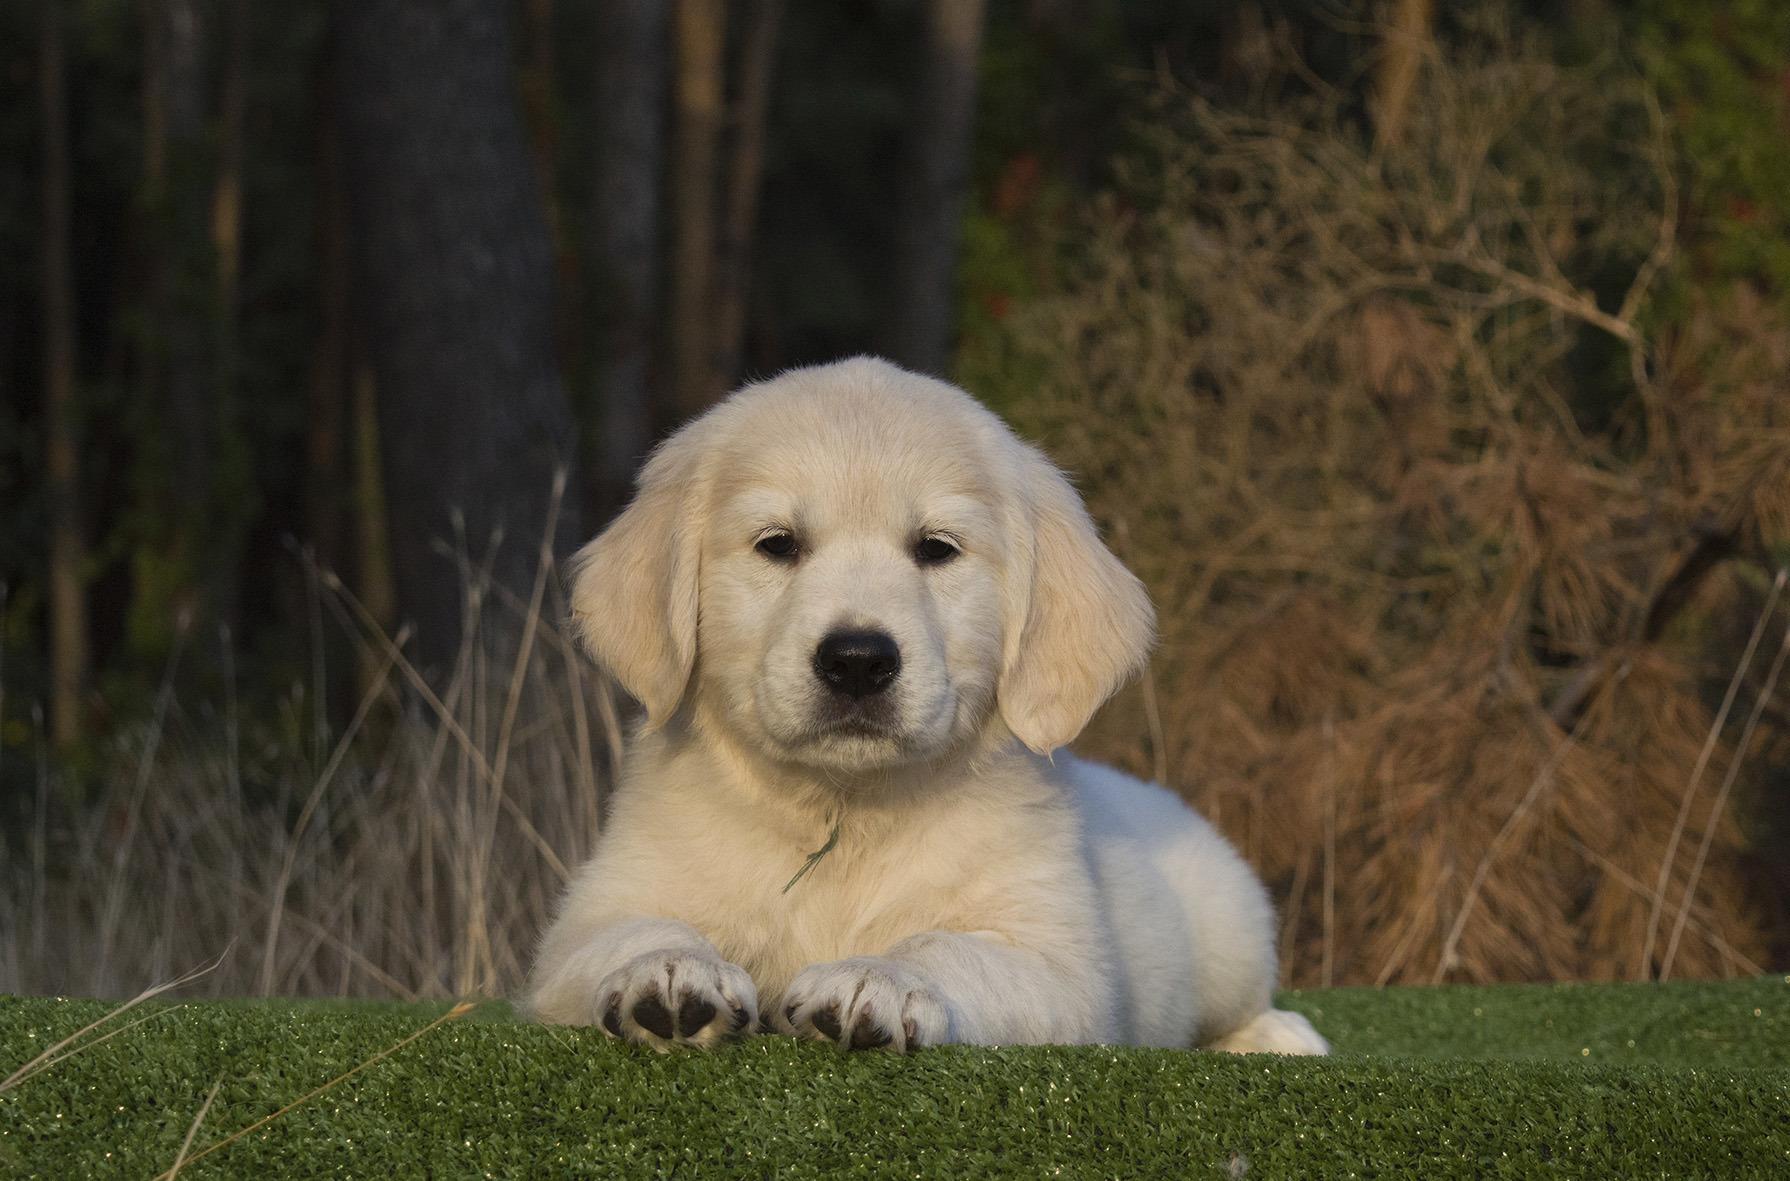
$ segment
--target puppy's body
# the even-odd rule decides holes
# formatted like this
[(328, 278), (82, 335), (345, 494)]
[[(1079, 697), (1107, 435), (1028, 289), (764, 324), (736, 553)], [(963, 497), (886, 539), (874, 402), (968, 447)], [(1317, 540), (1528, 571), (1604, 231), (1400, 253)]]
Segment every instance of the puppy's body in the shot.
[[(1231, 1035), (1269, 1007), (1271, 910), (1257, 881), (1226, 843), (1175, 796), (1062, 753), (1051, 761), (1021, 750), (999, 751), (923, 785), (901, 785), (839, 812), (838, 844), (786, 892), (783, 888), (829, 835), (830, 819), (822, 809), (795, 806), (777, 793), (716, 792), (712, 786), (727, 772), (689, 743), (681, 759), (654, 733), (635, 749), (636, 768), (594, 855), (579, 874), (542, 949), (535, 993), (536, 1014), (545, 1020), (584, 1024), (599, 1019), (579, 951), (604, 930), (649, 914), (683, 923), (704, 937), (719, 958), (745, 969), (765, 1010), (774, 1014), (791, 981), (807, 966), (885, 953), (916, 934), (945, 930), (993, 940), (1010, 954), (1015, 972), (992, 980), (972, 970), (953, 995), (949, 1040), (983, 1044), (1112, 1042), (1183, 1047)], [(1198, 919), (1215, 910), (1219, 929)]]
[[(1258, 881), (1208, 825), (1170, 793), (1055, 751), (1139, 664), (1149, 640), (1150, 612), (1139, 585), (1105, 550), (1062, 476), (959, 390), (862, 359), (788, 375), (742, 392), (672, 438), (647, 466), (638, 500), (586, 553), (573, 604), (592, 650), (648, 709), (606, 829), (543, 941), (526, 1000), (542, 1020), (595, 1024), (651, 1044), (711, 1044), (746, 1030), (762, 1008), (771, 1026), (852, 1046), (1089, 1041), (1321, 1052), (1325, 1045), (1301, 1018), (1271, 1009), (1273, 915)], [(836, 830), (836, 843), (792, 886), (791, 880)]]

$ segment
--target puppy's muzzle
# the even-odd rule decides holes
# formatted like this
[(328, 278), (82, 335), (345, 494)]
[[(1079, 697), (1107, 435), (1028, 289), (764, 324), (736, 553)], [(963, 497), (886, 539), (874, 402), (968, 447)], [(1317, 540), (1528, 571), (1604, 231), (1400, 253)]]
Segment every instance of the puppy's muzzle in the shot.
[(901, 668), (900, 650), (893, 638), (884, 632), (872, 630), (838, 630), (830, 633), (819, 642), (812, 663), (813, 670), (820, 682), (838, 696), (857, 701), (880, 694), (893, 683)]

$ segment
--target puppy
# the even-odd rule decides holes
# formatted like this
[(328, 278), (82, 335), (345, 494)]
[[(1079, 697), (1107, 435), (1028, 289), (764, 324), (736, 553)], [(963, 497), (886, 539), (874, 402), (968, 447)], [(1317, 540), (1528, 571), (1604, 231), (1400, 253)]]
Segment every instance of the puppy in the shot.
[(1323, 1054), (1328, 1046), (1301, 1015), (1272, 1009), (1274, 913), (1260, 883), (1230, 846), (1175, 795), (1060, 750), (1145, 662), (1154, 615), (1142, 586), (1103, 546), (1077, 494), (1053, 466), (960, 389), (868, 358), (799, 370), (741, 390), (667, 440), (646, 463), (634, 503), (577, 557), (571, 608), (583, 642), (645, 708), (606, 827), (543, 937), (523, 1004), (540, 1021), (600, 1024), (613, 1035), (655, 1046), (711, 1046), (762, 1027), (857, 1048), (906, 1050), (943, 1043), (1114, 1043)]

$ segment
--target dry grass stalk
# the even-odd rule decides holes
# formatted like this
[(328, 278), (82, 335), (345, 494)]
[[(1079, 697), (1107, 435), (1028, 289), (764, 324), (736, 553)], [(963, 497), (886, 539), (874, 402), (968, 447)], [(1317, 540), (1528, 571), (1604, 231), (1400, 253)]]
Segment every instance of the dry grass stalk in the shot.
[(0, 1081), (0, 1093), (17, 1086), (63, 1061), (131, 1028), (172, 1012), (177, 1006), (159, 1011), (112, 1029), (100, 1036), (87, 1041), (82, 1041), (86, 1036), (141, 1004), (167, 992), (179, 989), (216, 970), (220, 961), (213, 962), (174, 979), (146, 988), (101, 1018), (90, 1023), (44, 1050)]
[(190, 1129), (176, 1162), (168, 1171), (158, 1175), (153, 1181), (171, 1181), (185, 1164), (194, 1163), (247, 1134), (273, 1121), (367, 1068), (402, 1049), (444, 1023), (464, 1015), (477, 1006), (470, 1002), (458, 1002), (447, 1012), (393, 1045), (369, 1058), (272, 1113), (211, 1144), (188, 1159), (185, 1154), (221, 1083), (215, 1084)]
[[(1286, 979), (1297, 984), (1627, 977), (1653, 926), (1653, 892), (1631, 888), (1662, 874), (1677, 895), (1695, 860), (1670, 834), (1712, 725), (1704, 694), (1729, 673), (1766, 586), (1758, 558), (1790, 535), (1790, 325), (1748, 290), (1710, 298), (1680, 284), (1670, 319), (1653, 306), (1680, 266), (1669, 128), (1645, 87), (1611, 60), (1566, 68), (1488, 18), (1448, 49), (1428, 47), (1399, 141), (1376, 144), (1322, 94), (1226, 111), (1164, 83), (1116, 186), (1061, 235), (1058, 293), (1016, 307), (1001, 329), (968, 345), (959, 371), (1081, 477), (1091, 505), (1149, 585), (1161, 614), (1161, 645), (1150, 673), (1155, 717), (1133, 693), (1100, 716), (1082, 746), (1147, 775), (1157, 763), (1263, 870), (1285, 906)], [(1716, 813), (1683, 833), (1709, 849), (1695, 907), (1683, 901), (1679, 973), (1728, 974), (1766, 959), (1732, 818)], [(1601, 416), (1581, 385), (1627, 379)]]
[[(598, 832), (608, 771), (620, 761), (621, 725), (610, 689), (552, 621), (557, 573), (547, 559), (528, 603), (495, 595), (506, 625), (472, 633), (439, 694), (403, 654), (406, 636), (388, 637), (332, 573), (311, 569), (319, 604), (342, 622), (372, 672), (354, 719), (340, 736), (319, 741), (307, 693), (298, 686), (278, 719), (240, 720), (228, 702), (221, 727), (183, 709), (168, 676), (151, 726), (121, 738), (109, 761), (134, 770), (91, 808), (56, 804), (46, 777), (29, 858), (0, 846), (0, 992), (127, 995), (169, 963), (223, 956), (202, 985), (211, 995), (337, 995), (412, 1000), (507, 993), (520, 985), (540, 925), (572, 866), (585, 856)], [(493, 594), (484, 571), (466, 562), (468, 619), (485, 620)], [(593, 755), (593, 731), (609, 740), (606, 759)]]
[(177, 1155), (174, 1163), (165, 1175), (172, 1181), (184, 1165), (193, 1142), (221, 1087), (224, 1076), (220, 1076), (208, 1093), (190, 1126)]
[(1702, 871), (1706, 863), (1716, 826), (1723, 814), (1736, 777), (1749, 750), (1755, 731), (1774, 690), (1790, 649), (1790, 628), (1786, 628), (1779, 650), (1772, 664), (1735, 748), (1728, 771), (1711, 807), (1711, 813), (1684, 888), (1680, 910), (1659, 969), (1659, 980), (1669, 979)]
[[(1738, 691), (1786, 582), (1787, 570), (1780, 568), (1735, 668), (1686, 787), (1654, 888), (1646, 935), (1637, 972), (1645, 980), (1652, 969), (1654, 947), (1671, 871), (1675, 863), (1677, 849), (1686, 826), (1697, 787), (1714, 751)], [(1761, 695), (1760, 702), (1767, 700), (1769, 695)]]

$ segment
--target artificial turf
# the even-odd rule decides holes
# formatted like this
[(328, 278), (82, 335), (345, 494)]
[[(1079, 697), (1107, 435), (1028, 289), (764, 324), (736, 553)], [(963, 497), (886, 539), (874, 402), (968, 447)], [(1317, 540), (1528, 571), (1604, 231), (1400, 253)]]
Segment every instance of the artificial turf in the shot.
[[(462, 1015), (181, 1171), (179, 1177), (836, 1177), (1291, 1177), (1790, 1177), (1790, 975), (1721, 982), (1367, 989), (1283, 993), (1281, 1004), (1304, 1011), (1336, 1047), (1328, 1060), (1095, 1047), (939, 1048), (904, 1058), (882, 1051), (852, 1054), (780, 1037), (760, 1037), (714, 1052), (654, 1052), (613, 1042), (596, 1030), (521, 1025), (497, 1002)], [(0, 1178), (153, 1177), (173, 1166), (208, 1092), (219, 1086), (188, 1157), (396, 1044), (443, 1013), (447, 1006), (222, 1002), (148, 1003), (120, 1019), (153, 1018), (0, 1092)], [(110, 1008), (95, 1001), (0, 996), (0, 1077)]]

